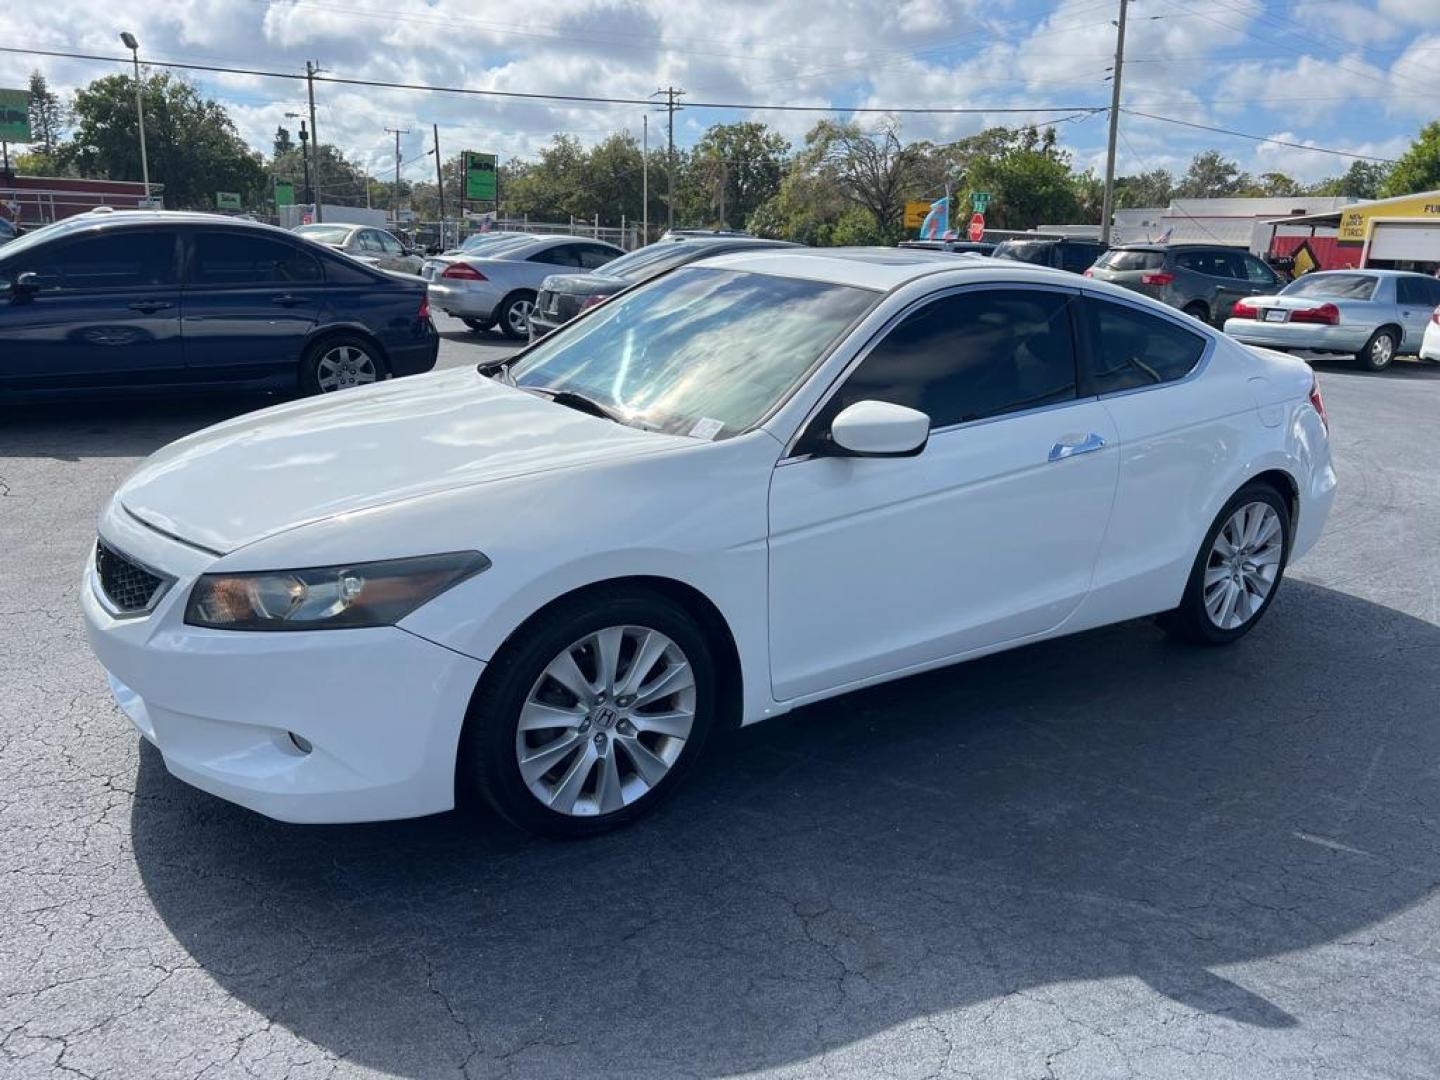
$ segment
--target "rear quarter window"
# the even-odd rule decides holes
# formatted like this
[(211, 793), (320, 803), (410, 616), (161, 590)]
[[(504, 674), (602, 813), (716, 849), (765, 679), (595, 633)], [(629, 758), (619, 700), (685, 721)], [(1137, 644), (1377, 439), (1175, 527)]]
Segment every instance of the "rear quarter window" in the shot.
[(1168, 320), (1129, 306), (1087, 297), (1082, 307), (1088, 347), (1089, 375), (1092, 392), (1100, 394), (1154, 386), (1182, 379), (1195, 369), (1205, 351), (1207, 339)]
[(1164, 264), (1165, 258), (1164, 252), (1140, 251), (1112, 251), (1101, 255), (1096, 265), (1108, 270), (1117, 272), (1159, 270)]

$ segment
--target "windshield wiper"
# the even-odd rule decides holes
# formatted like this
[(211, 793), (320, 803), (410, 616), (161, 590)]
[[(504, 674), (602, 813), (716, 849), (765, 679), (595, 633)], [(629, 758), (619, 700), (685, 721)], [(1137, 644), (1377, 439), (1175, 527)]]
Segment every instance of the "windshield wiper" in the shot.
[(578, 392), (570, 390), (526, 386), (519, 389), (529, 390), (545, 396), (557, 404), (628, 426), (629, 421), (619, 413), (596, 400)]

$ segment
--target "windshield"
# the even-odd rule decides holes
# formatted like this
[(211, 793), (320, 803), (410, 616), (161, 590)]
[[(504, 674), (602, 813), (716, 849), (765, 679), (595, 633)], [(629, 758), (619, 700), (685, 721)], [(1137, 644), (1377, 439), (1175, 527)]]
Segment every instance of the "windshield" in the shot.
[(618, 277), (631, 282), (647, 280), (673, 267), (695, 259), (713, 245), (694, 245), (670, 242), (662, 242), (645, 247), (618, 258), (605, 265), (600, 272), (608, 276)]
[(1119, 272), (1128, 271), (1154, 270), (1162, 267), (1165, 260), (1165, 254), (1161, 252), (1138, 250), (1112, 250), (1101, 255), (1096, 262), (1097, 267)]
[(337, 225), (313, 224), (299, 227), (294, 231), (299, 235), (321, 243), (332, 244), (343, 244), (348, 238), (352, 230), (351, 226)]
[(528, 351), (512, 371), (515, 384), (522, 387), (579, 393), (639, 427), (707, 438), (725, 438), (748, 430), (784, 399), (847, 328), (879, 299), (871, 290), (820, 282), (701, 268), (686, 268), (620, 295)]
[(1282, 289), (1280, 295), (1290, 296), (1321, 297), (1337, 299), (1371, 300), (1379, 280), (1373, 276), (1360, 274), (1313, 274), (1303, 276)]

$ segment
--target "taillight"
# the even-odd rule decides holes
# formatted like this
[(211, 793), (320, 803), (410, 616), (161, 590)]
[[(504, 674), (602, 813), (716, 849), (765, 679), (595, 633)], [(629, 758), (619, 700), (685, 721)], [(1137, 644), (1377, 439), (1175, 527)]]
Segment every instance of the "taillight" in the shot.
[(1293, 323), (1310, 323), (1332, 325), (1337, 325), (1341, 317), (1338, 309), (1334, 304), (1326, 303), (1317, 307), (1305, 309), (1292, 310), (1289, 315), (1289, 321)]
[(1440, 325), (1440, 306), (1438, 306), (1433, 313), (1432, 311), (1431, 321), (1437, 325)]
[(1321, 394), (1318, 376), (1312, 373), (1312, 384), (1308, 399), (1317, 413), (1327, 434), (1329, 430), (1328, 420)]
[(1254, 319), (1258, 317), (1258, 312), (1256, 306), (1245, 300), (1240, 300), (1235, 302), (1231, 310), (1232, 317)]
[(606, 295), (592, 295), (585, 298), (582, 303), (579, 310), (584, 311), (594, 307), (598, 305), (608, 298)]
[(428, 301), (428, 294), (422, 294), (418, 310), (417, 309), (416, 320), (420, 322), (424, 322), (430, 318), (430, 309)]
[(1173, 273), (1165, 272), (1153, 272), (1142, 274), (1141, 283), (1147, 285), (1164, 286), (1173, 283), (1175, 277)]
[(1089, 278), (1093, 278), (1093, 268), (1088, 268), (1083, 272), (1082, 276)]
[(446, 268), (440, 276), (444, 278), (479, 281), (487, 280), (484, 274), (467, 264), (463, 263), (456, 263)]

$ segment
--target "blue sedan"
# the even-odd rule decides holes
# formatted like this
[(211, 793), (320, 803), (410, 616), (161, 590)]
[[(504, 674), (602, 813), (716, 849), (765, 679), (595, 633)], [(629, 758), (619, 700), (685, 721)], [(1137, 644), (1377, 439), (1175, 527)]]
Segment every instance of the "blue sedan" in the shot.
[(118, 392), (229, 388), (262, 391), (322, 393), (432, 369), (439, 346), (422, 279), (379, 271), (280, 229), (216, 215), (152, 211), (83, 214), (25, 235), (0, 248), (0, 397), (48, 396), (68, 392)]

